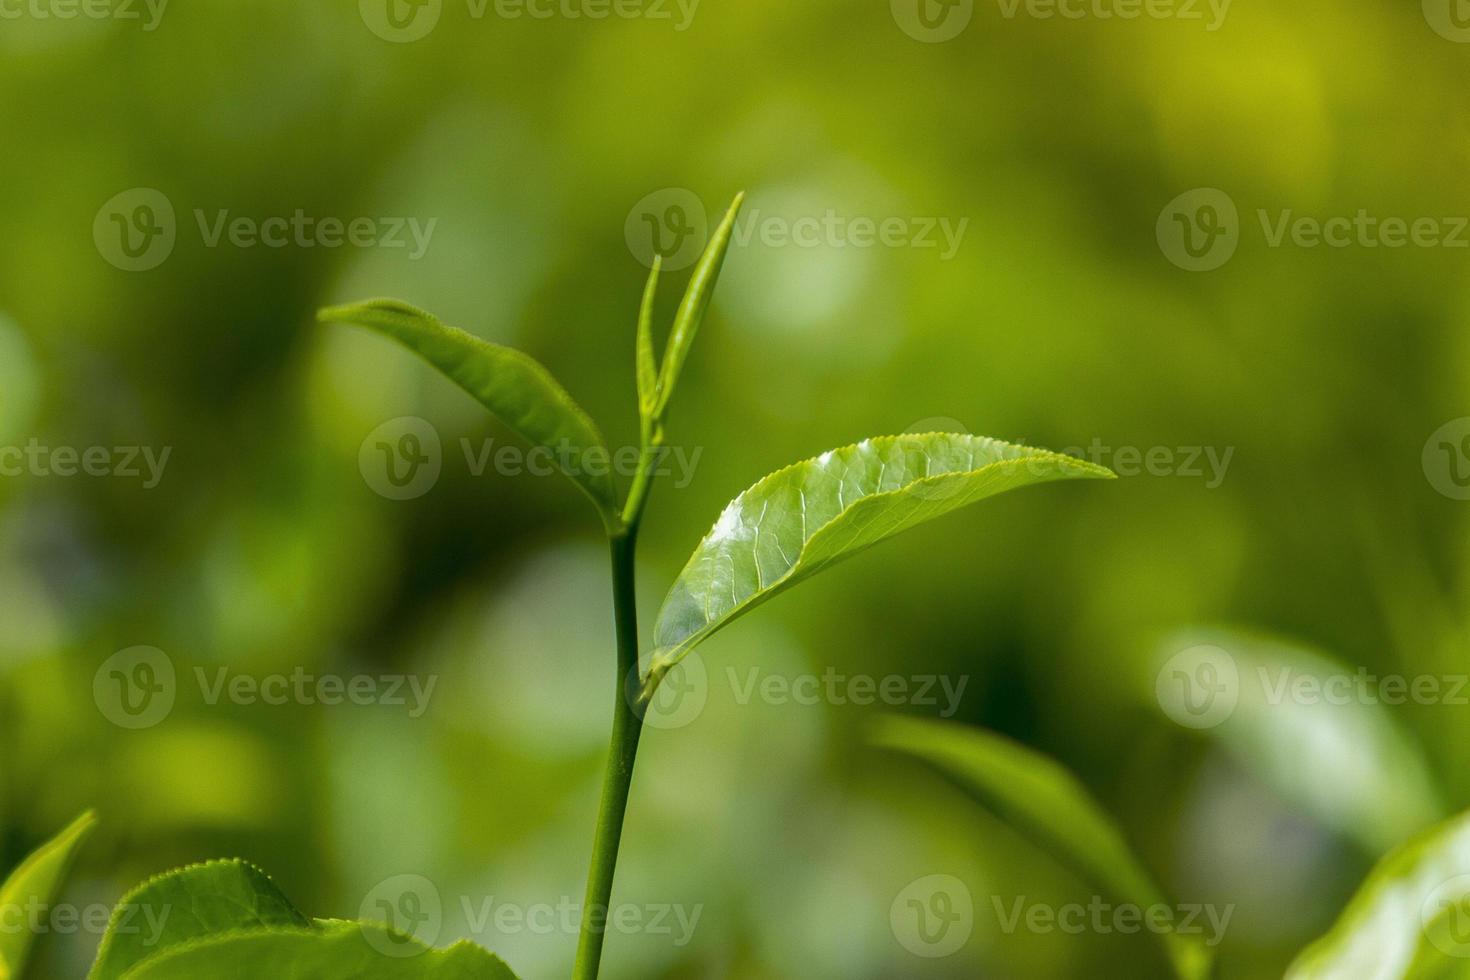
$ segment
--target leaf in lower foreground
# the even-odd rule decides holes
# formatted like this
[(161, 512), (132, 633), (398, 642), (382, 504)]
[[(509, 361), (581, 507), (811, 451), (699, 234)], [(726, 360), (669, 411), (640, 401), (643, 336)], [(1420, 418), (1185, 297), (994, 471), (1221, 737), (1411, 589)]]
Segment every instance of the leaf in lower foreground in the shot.
[(116, 906), (88, 980), (119, 980), (132, 966), (171, 947), (215, 935), (265, 927), (306, 927), (310, 925), (264, 872), (241, 860), (211, 862), (187, 867), (151, 879), (127, 894)]
[[(1070, 772), (1052, 759), (994, 733), (954, 724), (887, 716), (876, 723), (872, 743), (921, 758), (959, 782), (975, 798), (1013, 828), (1092, 885), (1144, 910), (1166, 905), (1165, 899), (1124, 839), (1118, 827)], [(1212, 954), (1203, 943), (1171, 930), (1160, 935), (1175, 973), (1184, 980), (1200, 980), (1208, 976)]]
[(1288, 969), (1287, 980), (1349, 980), (1354, 977), (1378, 980), (1417, 980), (1421, 978), (1464, 975), (1470, 953), (1470, 824), (1469, 811), (1417, 834), (1388, 853), (1378, 862), (1328, 933), (1307, 947)]
[(429, 948), (378, 923), (330, 921), (308, 928), (258, 930), (217, 936), (177, 946), (147, 960), (125, 973), (124, 980), (235, 980), (265, 978), (272, 980), (517, 980), (513, 972), (498, 958), (473, 943), (461, 942), (441, 950)]
[(654, 629), (655, 655), (650, 668), (649, 689), (698, 643), (755, 606), (822, 569), (906, 529), (988, 497), (1022, 486), (1072, 478), (1112, 478), (1110, 470), (1068, 456), (970, 435), (935, 433), (874, 438), (826, 453), (771, 474), (734, 499), (693, 554), (664, 601)]
[(493, 344), (455, 327), (448, 326), (426, 312), (396, 300), (372, 300), (324, 309), (317, 314), (320, 321), (349, 323), (373, 329), (409, 348), (461, 387), (527, 441), (550, 450), (556, 465), (592, 499), (611, 534), (621, 529), (617, 495), (611, 476), (611, 455), (602, 434), (580, 406), (543, 365), (523, 352)]
[[(95, 812), (87, 811), (55, 837), (30, 854), (0, 887), (0, 912), (7, 923), (13, 921), (30, 922), (24, 910), (36, 908), (47, 908), (52, 905), (80, 845), (90, 833), (96, 822)], [(37, 934), (29, 928), (0, 928), (0, 980), (15, 980), (20, 977)]]

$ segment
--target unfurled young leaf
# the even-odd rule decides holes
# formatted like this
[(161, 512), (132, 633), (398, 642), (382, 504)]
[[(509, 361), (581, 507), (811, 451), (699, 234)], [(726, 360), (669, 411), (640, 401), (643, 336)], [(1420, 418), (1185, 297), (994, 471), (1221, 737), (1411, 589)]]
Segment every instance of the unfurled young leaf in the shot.
[[(1123, 837), (1121, 831), (1074, 776), (1054, 760), (994, 733), (954, 724), (886, 716), (875, 725), (872, 742), (879, 746), (913, 755), (937, 767), (1007, 824), (1092, 886), (1102, 889), (1115, 899), (1145, 910), (1166, 905), (1166, 901)], [(1202, 980), (1209, 975), (1212, 954), (1204, 944), (1192, 937), (1171, 930), (1160, 935), (1169, 961), (1180, 980)]]
[(733, 500), (695, 551), (665, 599), (654, 628), (655, 649), (644, 694), (650, 694), (664, 673), (701, 641), (762, 602), (828, 566), (911, 527), (1010, 489), (1057, 480), (1113, 477), (1109, 470), (1068, 456), (969, 435), (936, 433), (872, 438), (796, 464), (764, 478)]
[[(33, 908), (47, 908), (52, 905), (73, 862), (78, 849), (96, 824), (96, 815), (88, 810), (58, 835), (30, 854), (0, 887), (0, 912)], [(9, 927), (0, 930), (0, 980), (20, 980), (37, 934), (30, 929), (27, 919), (22, 915), (19, 928)], [(10, 915), (5, 918), (14, 926)]]
[(1418, 834), (1389, 852), (1374, 868), (1328, 933), (1305, 949), (1286, 973), (1287, 980), (1417, 980), (1465, 976), (1470, 949), (1470, 931), (1466, 927), (1470, 905), (1470, 815), (1469, 811)]
[(743, 192), (736, 196), (726, 214), (716, 229), (695, 267), (675, 317), (660, 372), (653, 416), (659, 420), (663, 418), (697, 331), (708, 307), (732, 237), (733, 227), (744, 197)]
[(186, 867), (149, 880), (126, 895), (116, 906), (88, 980), (120, 980), (133, 966), (172, 947), (215, 935), (262, 928), (305, 928), (310, 925), (264, 872), (240, 860), (212, 862)]
[(125, 974), (126, 980), (298, 980), (516, 980), (514, 973), (498, 958), (472, 943), (462, 942), (443, 949), (431, 949), (380, 924), (323, 920), (308, 928), (287, 928), (228, 933), (176, 946), (141, 963)]
[(652, 337), (652, 322), (658, 282), (662, 263), (662, 255), (655, 255), (651, 271), (647, 281), (640, 306), (636, 343), (636, 376), (640, 415), (646, 430), (651, 431), (658, 394), (658, 369)]
[(493, 344), (457, 328), (447, 326), (428, 313), (394, 300), (374, 300), (320, 310), (320, 321), (350, 323), (376, 330), (414, 351), (465, 390), (528, 442), (550, 449), (558, 467), (592, 499), (610, 534), (621, 530), (616, 490), (611, 477), (611, 456), (600, 430), (540, 362), (519, 351)]

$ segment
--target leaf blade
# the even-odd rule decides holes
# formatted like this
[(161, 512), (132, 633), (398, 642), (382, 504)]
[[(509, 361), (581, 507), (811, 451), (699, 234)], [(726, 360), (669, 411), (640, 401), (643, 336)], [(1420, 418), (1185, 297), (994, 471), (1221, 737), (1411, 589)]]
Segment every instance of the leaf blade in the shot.
[[(320, 322), (349, 323), (377, 331), (410, 349), (449, 378), (530, 443), (551, 449), (558, 468), (589, 496), (610, 532), (619, 531), (621, 524), (609, 462), (611, 454), (598, 427), (545, 367), (525, 353), (488, 342), (460, 329), (446, 325), (427, 312), (395, 300), (372, 300), (322, 309), (317, 315)], [(557, 451), (564, 447), (575, 455), (575, 465)]]
[[(268, 977), (272, 980), (360, 980), (366, 976), (381, 980), (518, 980), (502, 960), (470, 942), (461, 942), (442, 949), (432, 949), (379, 923), (327, 921), (308, 928), (256, 930), (214, 936), (171, 948), (135, 966), (124, 975), (125, 980), (239, 980), (241, 976)], [(248, 965), (249, 973), (241, 973), (242, 964)], [(393, 947), (394, 955), (383, 951)]]
[[(1118, 827), (1075, 776), (1055, 760), (997, 734), (957, 724), (890, 716), (878, 720), (871, 738), (873, 744), (922, 759), (958, 781), (983, 806), (1090, 884), (1109, 891), (1114, 897), (1144, 909), (1166, 904), (1162, 891), (1141, 864)], [(1180, 980), (1204, 980), (1209, 974), (1212, 955), (1204, 944), (1175, 931), (1159, 935), (1166, 955)]]
[[(0, 886), (0, 909), (22, 908), (51, 905), (82, 844), (94, 828), (97, 820), (95, 812), (87, 810), (57, 835), (32, 852)], [(28, 929), (2, 929), (0, 933), (0, 978), (21, 978), (37, 934)]]
[(655, 356), (652, 335), (652, 322), (657, 289), (662, 263), (662, 256), (656, 253), (641, 301), (637, 328), (636, 351), (636, 376), (640, 413), (640, 417), (645, 427), (651, 428), (658, 395), (658, 367)]
[(239, 859), (186, 866), (148, 880), (124, 896), (116, 906), (87, 980), (118, 980), (132, 967), (175, 946), (186, 945), (211, 936), (265, 927), (306, 927), (310, 924), (263, 871)]
[(1378, 862), (1328, 932), (1305, 948), (1287, 970), (1286, 980), (1335, 980), (1352, 977), (1406, 978), (1442, 975), (1447, 966), (1462, 968), (1470, 948), (1460, 933), (1448, 932), (1470, 896), (1470, 812), (1465, 812), (1415, 835), (1397, 846)]
[(699, 642), (767, 599), (830, 565), (913, 526), (998, 493), (1029, 484), (1076, 478), (1112, 478), (1110, 470), (1063, 455), (969, 435), (931, 433), (876, 438), (829, 452), (770, 474), (734, 499), (696, 549), (664, 601), (654, 628), (655, 652), (650, 679), (652, 685)]
[(666, 349), (658, 383), (658, 394), (653, 413), (656, 419), (663, 418), (695, 336), (710, 303), (732, 236), (734, 223), (744, 199), (744, 191), (737, 194), (711, 238), (695, 267), (677, 312)]

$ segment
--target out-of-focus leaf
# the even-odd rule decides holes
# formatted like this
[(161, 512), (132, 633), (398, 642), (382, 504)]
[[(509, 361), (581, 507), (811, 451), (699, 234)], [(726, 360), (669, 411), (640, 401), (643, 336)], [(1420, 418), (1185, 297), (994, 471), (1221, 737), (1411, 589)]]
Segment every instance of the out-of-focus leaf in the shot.
[(733, 500), (695, 551), (666, 597), (655, 626), (655, 652), (650, 668), (650, 686), (701, 641), (762, 602), (828, 566), (911, 527), (1004, 491), (1039, 483), (1074, 478), (1111, 478), (1111, 471), (1068, 456), (969, 435), (936, 433), (872, 438), (793, 465), (769, 475)]
[(1304, 950), (1287, 971), (1287, 980), (1426, 980), (1433, 977), (1463, 977), (1470, 973), (1470, 896), (1470, 813), (1463, 813), (1407, 840), (1379, 861), (1330, 930)]
[(610, 533), (620, 530), (621, 524), (610, 466), (611, 455), (599, 428), (544, 366), (521, 351), (492, 344), (462, 330), (444, 324), (430, 314), (396, 300), (373, 300), (320, 310), (319, 321), (351, 323), (376, 330), (412, 350), (464, 389), (523, 438), (550, 449), (558, 467), (591, 498)]
[(662, 419), (697, 331), (708, 307), (731, 240), (734, 223), (744, 198), (743, 192), (737, 195), (710, 240), (695, 267), (675, 317), (660, 372), (657, 397), (653, 413), (656, 418)]
[[(31, 853), (0, 887), (0, 911), (51, 907), (74, 860), (77, 850), (95, 826), (96, 814), (87, 810), (59, 834)], [(27, 959), (37, 935), (29, 926), (29, 916), (21, 916), (21, 927), (0, 929), (0, 980), (17, 980), (22, 976)]]
[[(953, 724), (887, 716), (876, 723), (872, 737), (874, 744), (922, 758), (954, 779), (984, 806), (1092, 885), (1143, 909), (1167, 904), (1165, 898), (1132, 851), (1116, 825), (1070, 772), (1053, 760), (994, 733)], [(1174, 970), (1183, 980), (1201, 980), (1209, 975), (1212, 953), (1197, 939), (1171, 931), (1159, 934)]]
[(310, 928), (258, 930), (216, 936), (177, 946), (147, 960), (125, 973), (125, 980), (240, 980), (247, 977), (274, 980), (496, 980), (516, 980), (515, 975), (500, 959), (472, 943), (461, 942), (443, 949), (431, 949), (378, 923), (327, 921)]
[(1158, 671), (1147, 678), (1154, 703), (1175, 721), (1216, 741), (1248, 772), (1321, 823), (1357, 841), (1369, 854), (1378, 854), (1447, 814), (1420, 747), (1403, 732), (1365, 673), (1289, 642), (1240, 630), (1191, 630), (1174, 635), (1160, 650)]
[(650, 273), (641, 301), (637, 328), (636, 347), (636, 376), (640, 415), (645, 426), (652, 426), (658, 395), (658, 368), (655, 356), (652, 335), (652, 321), (659, 277), (662, 263), (662, 255), (655, 255)]
[(265, 927), (309, 927), (309, 921), (296, 910), (265, 873), (241, 860), (211, 862), (182, 868), (151, 879), (127, 894), (114, 910), (88, 980), (118, 980), (133, 966), (172, 947), (215, 935)]

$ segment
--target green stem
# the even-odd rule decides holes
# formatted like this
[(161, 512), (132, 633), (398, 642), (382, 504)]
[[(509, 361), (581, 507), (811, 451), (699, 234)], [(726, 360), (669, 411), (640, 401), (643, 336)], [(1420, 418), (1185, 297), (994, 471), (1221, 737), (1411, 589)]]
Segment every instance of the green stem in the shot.
[(637, 523), (611, 541), (618, 659), (614, 720), (608, 762), (597, 822), (573, 980), (596, 980), (599, 966), (616, 865), (643, 721), (632, 705), (638, 689), (638, 646), (634, 579), (634, 557)]

